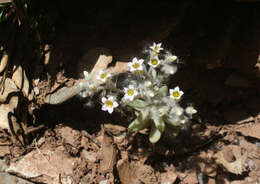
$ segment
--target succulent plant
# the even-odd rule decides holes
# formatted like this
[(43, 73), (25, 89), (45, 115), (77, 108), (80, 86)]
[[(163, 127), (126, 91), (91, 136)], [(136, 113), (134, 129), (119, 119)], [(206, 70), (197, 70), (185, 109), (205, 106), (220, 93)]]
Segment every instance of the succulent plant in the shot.
[(112, 113), (114, 109), (126, 106), (131, 107), (135, 112), (136, 117), (133, 122), (132, 121), (127, 129), (131, 132), (136, 132), (146, 128), (150, 128), (150, 133), (149, 138), (150, 142), (155, 143), (159, 140), (165, 131), (172, 136), (176, 136), (178, 133), (180, 125), (187, 123), (197, 111), (191, 106), (190, 106), (185, 109), (180, 106), (179, 103), (184, 92), (180, 90), (178, 86), (173, 89), (169, 89), (165, 83), (169, 76), (176, 73), (178, 60), (177, 56), (173, 55), (169, 52), (162, 53), (163, 49), (160, 42), (159, 44), (153, 43), (153, 45), (146, 50), (147, 58), (143, 59), (134, 58), (128, 64), (130, 71), (127, 78), (122, 81), (122, 85), (124, 89), (118, 89), (116, 83), (113, 82), (110, 74), (105, 71), (100, 71), (97, 80), (101, 80), (104, 84), (92, 84), (89, 82), (87, 74), (85, 73), (86, 84), (81, 86), (86, 86), (83, 90), (84, 97), (93, 94), (93, 88), (88, 86), (95, 86), (96, 92), (101, 90), (102, 104), (103, 102), (102, 110)]

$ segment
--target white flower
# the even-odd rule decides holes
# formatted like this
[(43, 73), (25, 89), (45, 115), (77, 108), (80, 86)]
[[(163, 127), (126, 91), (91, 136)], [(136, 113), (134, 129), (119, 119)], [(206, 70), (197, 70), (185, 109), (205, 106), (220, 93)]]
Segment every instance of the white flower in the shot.
[(144, 60), (143, 59), (139, 59), (139, 61), (136, 57), (134, 58), (133, 58), (132, 62), (129, 62), (128, 65), (130, 68), (130, 72), (137, 72), (135, 71), (139, 72), (143, 70), (143, 68), (142, 64)]
[(161, 47), (161, 43), (155, 44), (157, 43), (153, 43), (153, 46), (152, 46), (148, 48), (152, 49), (153, 52), (157, 54), (162, 50), (164, 49)]
[(152, 57), (149, 62), (148, 64), (154, 68), (156, 68), (160, 63), (160, 61), (158, 57), (156, 56), (154, 57)]
[(114, 108), (118, 107), (118, 103), (115, 101), (113, 96), (109, 96), (108, 98), (104, 97), (102, 97), (102, 102), (103, 104), (102, 109), (103, 111), (107, 111), (111, 114), (113, 112)]
[(124, 88), (124, 94), (125, 92), (124, 98), (129, 100), (132, 101), (135, 97), (136, 95), (137, 97), (138, 93), (136, 89), (134, 89), (133, 85), (129, 85), (129, 87), (128, 88)]
[(197, 113), (197, 110), (193, 108), (195, 107), (190, 106), (186, 108), (185, 111), (187, 114), (191, 115)]
[(103, 81), (101, 82), (106, 82), (111, 76), (112, 75), (106, 72), (107, 71), (100, 70), (98, 74), (97, 79)]
[(170, 98), (172, 98), (176, 100), (179, 100), (184, 93), (184, 92), (180, 90), (178, 86), (173, 89), (171, 89), (169, 90), (170, 96)]

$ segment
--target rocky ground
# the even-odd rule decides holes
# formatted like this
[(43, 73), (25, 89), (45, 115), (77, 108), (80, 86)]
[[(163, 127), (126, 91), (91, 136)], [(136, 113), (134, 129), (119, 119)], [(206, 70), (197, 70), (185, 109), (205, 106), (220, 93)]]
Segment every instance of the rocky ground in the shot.
[[(119, 2), (116, 7), (106, 3), (101, 6), (87, 4), (81, 7), (74, 4), (60, 4), (60, 10), (51, 15), (57, 30), (47, 34), (41, 52), (41, 58), (35, 61), (31, 67), (14, 63), (14, 73), (5, 80), (5, 89), (0, 96), (0, 183), (6, 184), (19, 183), (46, 183), (51, 184), (64, 183), (92, 183), (107, 184), (112, 183), (135, 184), (143, 183), (184, 184), (255, 184), (260, 183), (260, 92), (259, 84), (260, 72), (260, 22), (259, 3), (217, 2), (189, 1), (161, 2), (150, 4), (132, 1), (124, 4)], [(149, 143), (147, 131), (131, 134), (127, 131), (128, 121), (116, 111), (112, 116), (102, 111), (100, 105), (93, 106), (85, 99), (71, 95), (73, 87), (81, 80), (83, 70), (91, 70), (101, 54), (105, 54), (113, 61), (108, 66), (114, 69), (122, 70), (123, 62), (127, 62), (136, 56), (140, 56), (144, 47), (154, 42), (161, 42), (165, 48), (170, 50), (180, 58), (179, 69), (169, 82), (169, 87), (180, 86), (185, 93), (183, 101), (196, 107), (198, 114), (187, 128), (174, 140), (164, 138), (155, 145)], [(0, 70), (3, 74), (7, 55), (2, 55)], [(89, 9), (85, 10), (86, 5)]]

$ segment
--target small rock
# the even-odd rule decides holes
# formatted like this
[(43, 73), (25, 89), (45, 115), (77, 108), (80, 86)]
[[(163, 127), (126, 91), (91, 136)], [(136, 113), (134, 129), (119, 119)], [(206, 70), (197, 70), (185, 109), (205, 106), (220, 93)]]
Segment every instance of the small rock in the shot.
[(29, 94), (29, 82), (24, 69), (20, 66), (16, 66), (16, 64), (13, 69), (14, 72), (12, 76), (12, 79), (19, 89), (21, 89), (25, 96), (27, 97)]
[(252, 85), (250, 81), (246, 78), (238, 74), (234, 73), (230, 74), (232, 75), (229, 75), (225, 82), (225, 86), (226, 85), (230, 87), (241, 88), (250, 88)]

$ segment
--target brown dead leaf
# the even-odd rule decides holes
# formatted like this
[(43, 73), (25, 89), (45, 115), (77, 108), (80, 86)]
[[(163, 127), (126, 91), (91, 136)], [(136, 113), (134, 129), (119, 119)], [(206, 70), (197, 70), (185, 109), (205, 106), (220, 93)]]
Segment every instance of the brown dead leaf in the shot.
[(109, 123), (108, 124), (104, 124), (104, 128), (107, 129), (105, 130), (111, 132), (114, 136), (118, 136), (122, 134), (122, 132), (125, 132), (126, 130), (126, 128), (122, 126), (118, 125), (114, 125)]
[(101, 147), (101, 156), (100, 171), (103, 173), (108, 172), (112, 172), (114, 164), (115, 164), (117, 152), (115, 148), (112, 143), (113, 143), (112, 138), (108, 136), (104, 133), (104, 129), (103, 128), (102, 132)]
[(136, 170), (135, 168), (136, 172), (137, 178), (141, 181), (146, 184), (152, 184), (157, 183), (157, 179), (156, 178), (154, 169), (149, 165), (144, 164), (143, 160), (140, 160), (136, 165)]
[(121, 159), (123, 160), (119, 160), (117, 164), (117, 169), (119, 174), (120, 180), (122, 183), (123, 184), (141, 184), (141, 181), (137, 178), (136, 171), (136, 167), (132, 164), (131, 164), (125, 159)]
[(166, 172), (162, 173), (161, 174), (161, 183), (163, 184), (167, 184), (174, 183), (176, 180), (178, 176), (176, 172), (174, 167), (172, 166), (168, 168), (166, 168)]
[(227, 147), (223, 147), (223, 149), (219, 152), (217, 154), (217, 162), (223, 166), (227, 171), (232, 173), (235, 174), (241, 174), (248, 169), (246, 169), (247, 165), (246, 163), (247, 161), (247, 151), (243, 151), (239, 146), (234, 145), (230, 145)]

